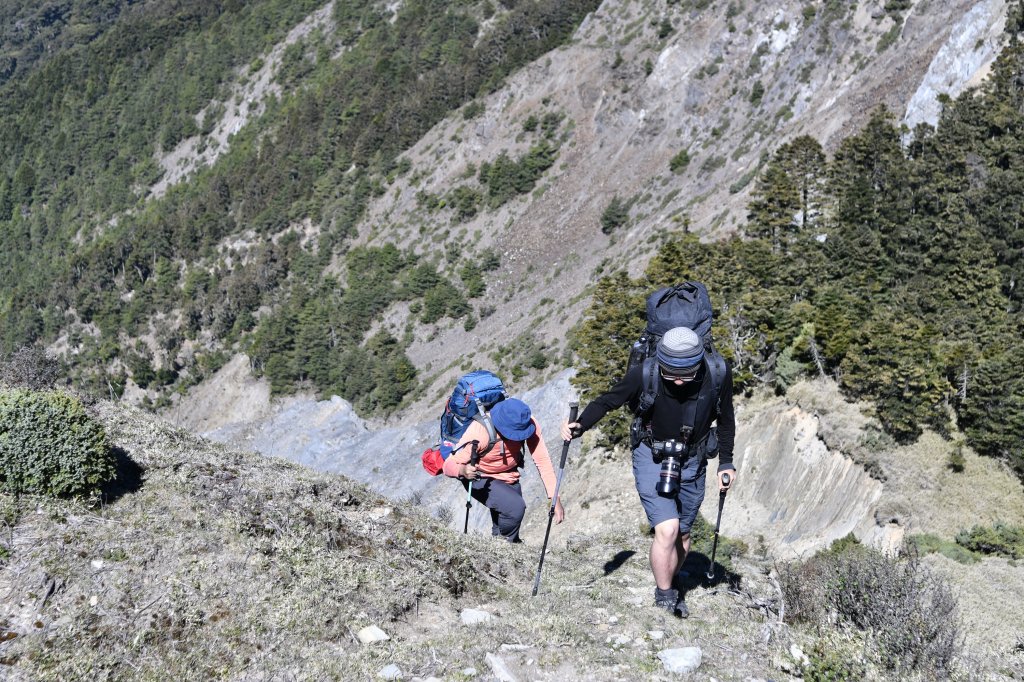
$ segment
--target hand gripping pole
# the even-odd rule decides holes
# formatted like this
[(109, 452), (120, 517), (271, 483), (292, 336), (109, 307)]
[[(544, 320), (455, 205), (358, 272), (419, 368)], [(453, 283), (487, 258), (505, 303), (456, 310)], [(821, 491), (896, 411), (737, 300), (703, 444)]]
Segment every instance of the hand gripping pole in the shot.
[[(717, 519), (715, 528), (712, 552), (706, 577), (709, 581), (714, 579), (715, 575), (714, 564), (719, 536), (722, 515), (727, 489), (722, 489), (720, 493)], [(730, 474), (726, 472), (722, 474), (722, 481), (724, 485), (728, 486), (731, 479)]]

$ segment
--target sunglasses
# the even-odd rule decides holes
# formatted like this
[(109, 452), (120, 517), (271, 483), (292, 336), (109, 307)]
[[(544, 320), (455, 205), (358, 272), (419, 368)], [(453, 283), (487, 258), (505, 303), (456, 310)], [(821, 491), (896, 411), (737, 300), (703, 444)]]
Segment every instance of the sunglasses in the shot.
[(696, 377), (699, 371), (699, 367), (697, 367), (684, 373), (672, 374), (666, 373), (663, 369), (661, 374), (664, 379), (670, 381), (674, 381), (678, 380), (685, 381), (691, 381)]

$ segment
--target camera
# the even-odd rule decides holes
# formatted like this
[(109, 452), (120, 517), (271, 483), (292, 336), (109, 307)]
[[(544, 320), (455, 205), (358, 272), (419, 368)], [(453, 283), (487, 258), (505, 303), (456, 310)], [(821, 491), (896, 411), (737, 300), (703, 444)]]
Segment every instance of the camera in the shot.
[(651, 448), (656, 461), (660, 460), (661, 468), (658, 481), (656, 485), (656, 491), (663, 495), (675, 495), (679, 489), (682, 466), (689, 454), (689, 438), (692, 430), (684, 426), (681, 430), (681, 440), (672, 439), (663, 441), (653, 441)]

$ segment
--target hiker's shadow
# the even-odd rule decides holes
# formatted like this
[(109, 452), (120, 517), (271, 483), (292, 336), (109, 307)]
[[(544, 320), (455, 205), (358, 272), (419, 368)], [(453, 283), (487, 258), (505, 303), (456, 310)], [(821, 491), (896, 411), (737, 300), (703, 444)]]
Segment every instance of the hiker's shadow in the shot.
[(603, 567), (605, 576), (609, 575), (618, 569), (629, 559), (637, 553), (632, 550), (624, 550), (617, 553), (612, 559), (605, 563)]
[(733, 589), (738, 589), (741, 581), (741, 576), (717, 561), (709, 571), (709, 557), (698, 551), (690, 551), (682, 567), (686, 575), (677, 574), (677, 589), (688, 592), (698, 587), (713, 588), (725, 585)]
[(124, 449), (114, 445), (110, 450), (115, 458), (116, 474), (115, 478), (102, 485), (100, 490), (104, 503), (109, 504), (119, 499), (127, 494), (134, 493), (141, 489), (144, 479), (144, 469), (135, 461), (129, 455)]

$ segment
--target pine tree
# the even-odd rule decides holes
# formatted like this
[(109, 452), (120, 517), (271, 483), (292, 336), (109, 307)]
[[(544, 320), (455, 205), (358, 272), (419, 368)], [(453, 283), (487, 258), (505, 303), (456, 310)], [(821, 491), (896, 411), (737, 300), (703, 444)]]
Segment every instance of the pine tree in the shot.
[(819, 227), (823, 208), (826, 161), (821, 145), (810, 136), (801, 136), (777, 150), (759, 178), (750, 205), (748, 235), (768, 239), (776, 252), (785, 251), (802, 235), (806, 235)]

